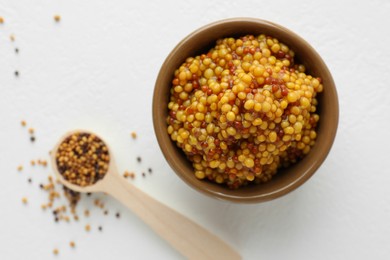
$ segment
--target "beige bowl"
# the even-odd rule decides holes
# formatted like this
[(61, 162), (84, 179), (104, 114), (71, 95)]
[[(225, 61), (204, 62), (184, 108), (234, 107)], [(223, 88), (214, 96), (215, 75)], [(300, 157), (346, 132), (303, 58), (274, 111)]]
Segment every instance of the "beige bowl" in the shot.
[[(277, 198), (288, 193), (301, 185), (313, 175), (323, 162), (329, 153), (335, 137), (338, 124), (339, 107), (337, 94), (334, 82), (330, 73), (324, 62), (315, 50), (303, 39), (289, 30), (279, 25), (264, 20), (249, 18), (235, 18), (220, 21), (207, 25), (193, 32), (181, 41), (170, 53), (161, 67), (155, 86), (153, 100), (153, 120), (155, 133), (161, 149), (168, 163), (180, 178), (193, 188), (209, 196), (235, 202), (253, 203), (266, 201)], [(166, 119), (168, 115), (167, 105), (169, 101), (171, 84), (175, 70), (184, 62), (187, 57), (194, 56), (205, 53), (214, 46), (217, 39), (227, 37), (236, 37), (248, 34), (258, 35), (263, 33), (275, 37), (295, 51), (296, 55), (295, 59), (300, 63), (305, 65), (308, 73), (322, 79), (324, 90), (318, 97), (319, 104), (318, 109), (320, 120), (317, 130), (317, 140), (315, 145), (307, 156), (296, 164), (285, 169), (280, 169), (271, 181), (263, 184), (246, 186), (235, 190), (209, 181), (197, 179), (194, 175), (194, 170), (191, 163), (171, 139), (167, 132)]]

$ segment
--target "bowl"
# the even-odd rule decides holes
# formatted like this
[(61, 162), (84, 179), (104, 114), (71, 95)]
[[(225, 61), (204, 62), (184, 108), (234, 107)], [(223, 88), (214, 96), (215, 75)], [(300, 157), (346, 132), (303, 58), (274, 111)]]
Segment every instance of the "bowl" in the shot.
[[(206, 195), (216, 198), (234, 202), (253, 203), (268, 201), (284, 195), (299, 187), (312, 176), (325, 160), (332, 146), (337, 131), (339, 111), (337, 92), (333, 79), (325, 63), (316, 51), (303, 39), (293, 32), (279, 25), (268, 21), (252, 18), (233, 18), (215, 22), (204, 26), (191, 33), (180, 42), (171, 52), (163, 63), (156, 80), (153, 98), (153, 121), (155, 133), (162, 152), (170, 166), (179, 177), (192, 188)], [(167, 126), (166, 119), (168, 115), (168, 104), (170, 96), (170, 90), (175, 70), (189, 57), (199, 55), (206, 52), (215, 45), (217, 39), (228, 37), (240, 37), (249, 34), (255, 35), (264, 34), (277, 38), (296, 52), (295, 60), (299, 63), (305, 65), (307, 73), (321, 78), (324, 89), (317, 97), (318, 101), (317, 113), (321, 116), (317, 129), (317, 138), (316, 143), (311, 150), (303, 159), (287, 168), (281, 168), (270, 181), (263, 184), (243, 186), (238, 189), (230, 189), (226, 186), (204, 180), (200, 180), (195, 177), (193, 166), (184, 153), (170, 138), (167, 132)]]

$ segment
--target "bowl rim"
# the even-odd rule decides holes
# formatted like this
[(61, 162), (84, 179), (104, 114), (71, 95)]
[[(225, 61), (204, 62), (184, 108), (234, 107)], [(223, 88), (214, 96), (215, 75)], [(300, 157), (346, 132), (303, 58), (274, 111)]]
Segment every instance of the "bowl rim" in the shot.
[[(160, 148), (166, 160), (175, 173), (188, 185), (192, 188), (206, 195), (227, 201), (235, 202), (256, 203), (271, 200), (285, 195), (299, 187), (309, 179), (324, 162), (330, 151), (335, 139), (339, 118), (339, 108), (337, 90), (333, 79), (328, 68), (322, 58), (310, 44), (298, 35), (290, 30), (278, 24), (263, 19), (244, 17), (235, 17), (216, 21), (205, 25), (197, 29), (190, 33), (175, 46), (168, 55), (161, 66), (160, 70), (155, 82), (152, 106), (152, 112), (154, 131)], [(320, 65), (328, 76), (329, 80), (327, 85), (331, 90), (333, 98), (332, 103), (336, 112), (333, 116), (332, 121), (334, 128), (329, 130), (328, 136), (329, 140), (322, 149), (321, 158), (317, 158), (316, 162), (311, 164), (300, 176), (281, 188), (267, 193), (250, 196), (241, 196), (228, 194), (209, 189), (208, 186), (199, 184), (194, 182), (193, 176), (186, 176), (183, 172), (185, 169), (172, 158), (176, 157), (166, 147), (172, 143), (170, 138), (166, 131), (166, 119), (157, 115), (162, 112), (158, 104), (162, 101), (160, 95), (162, 90), (159, 87), (159, 83), (165, 74), (164, 69), (171, 61), (180, 49), (193, 39), (206, 31), (237, 22), (243, 23), (248, 23), (264, 27), (292, 37), (297, 41), (304, 45), (307, 50), (315, 59)], [(203, 181), (195, 179), (198, 183)], [(164, 129), (161, 125), (165, 125)], [(175, 144), (176, 149), (179, 149)]]

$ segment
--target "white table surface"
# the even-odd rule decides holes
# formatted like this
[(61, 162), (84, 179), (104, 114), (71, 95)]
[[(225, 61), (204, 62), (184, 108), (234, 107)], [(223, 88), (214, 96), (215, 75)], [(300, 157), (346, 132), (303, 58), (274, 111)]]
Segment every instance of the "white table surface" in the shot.
[[(39, 208), (47, 196), (38, 188), (38, 183), (46, 178), (51, 170), (29, 166), (30, 159), (48, 159), (48, 151), (65, 131), (76, 128), (92, 129), (104, 136), (112, 146), (120, 171), (132, 170), (138, 173), (134, 184), (147, 193), (199, 223), (233, 245), (245, 259), (390, 259), (390, 218), (389, 123), (390, 97), (389, 76), (390, 66), (389, 1), (211, 1), (45, 0), (0, 0), (0, 14), (6, 21), (0, 25), (0, 172), (0, 259), (182, 259), (182, 257), (156, 235), (132, 213), (112, 199), (103, 198), (111, 214), (106, 216), (92, 206), (92, 200), (82, 200), (78, 209), (91, 208), (91, 218), (82, 218), (79, 223), (54, 223), (50, 212), (44, 212)], [(299, 34), (316, 48), (331, 70), (338, 89), (340, 108), (339, 128), (334, 145), (327, 159), (315, 175), (300, 188), (284, 197), (267, 203), (247, 205), (238, 205), (209, 198), (191, 189), (174, 174), (160, 152), (152, 127), (151, 102), (155, 79), (162, 63), (172, 48), (185, 36), (200, 26), (220, 19), (242, 16), (263, 18), (283, 25)], [(22, 119), (36, 129), (36, 142), (32, 144), (26, 129), (19, 126)], [(153, 167), (154, 173), (143, 178), (140, 173), (149, 167)], [(138, 132), (138, 140), (132, 140), (128, 134), (132, 131)], [(93, 231), (86, 233), (83, 226), (89, 222)], [(56, 13), (62, 17), (60, 23), (55, 23), (53, 17)], [(29, 197), (28, 206), (20, 203), (23, 196)], [(76, 241), (76, 248), (72, 250), (68, 245), (70, 240)], [(51, 253), (55, 246), (61, 251), (57, 257)], [(25, 165), (22, 173), (15, 170), (19, 164)], [(116, 210), (122, 214), (120, 220), (113, 217)], [(137, 155), (144, 159), (141, 164), (136, 163)], [(11, 43), (9, 36), (15, 34), (15, 41)], [(14, 75), (15, 69), (21, 73), (17, 79)], [(103, 233), (97, 230), (98, 225), (103, 225)], [(32, 185), (26, 182), (30, 176), (33, 180)], [(13, 51), (16, 47), (20, 49), (19, 55)]]

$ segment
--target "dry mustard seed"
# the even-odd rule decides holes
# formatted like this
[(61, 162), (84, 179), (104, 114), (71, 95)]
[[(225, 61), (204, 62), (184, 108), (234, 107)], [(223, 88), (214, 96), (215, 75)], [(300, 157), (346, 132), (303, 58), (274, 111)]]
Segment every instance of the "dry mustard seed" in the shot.
[(15, 37), (12, 33), (10, 36), (10, 39), (12, 42), (15, 41)]
[(75, 242), (74, 241), (70, 241), (69, 245), (70, 245), (71, 248), (75, 248)]
[(22, 171), (23, 170), (23, 166), (21, 165), (20, 164), (17, 168), (18, 171)]
[(136, 132), (132, 132), (131, 135), (132, 138), (135, 139), (137, 138), (137, 133)]
[(90, 214), (89, 210), (85, 210), (84, 212), (84, 216), (87, 217), (91, 216), (90, 215)]
[(34, 134), (35, 130), (34, 128), (29, 128), (28, 131), (30, 134)]
[(64, 178), (66, 180), (76, 185), (84, 187), (95, 183), (104, 177), (108, 170), (110, 158), (108, 148), (101, 139), (92, 134), (80, 132), (77, 132), (66, 138), (59, 146), (56, 155), (57, 168)]
[(4, 22), (4, 18), (2, 17), (0, 17), (0, 24), (3, 24)]
[(61, 20), (61, 16), (59, 15), (54, 15), (54, 19), (57, 23), (58, 22)]
[(21, 126), (25, 127), (27, 124), (25, 120), (22, 120), (21, 122)]
[(25, 204), (29, 203), (28, 202), (28, 199), (25, 197), (22, 198), (22, 203)]
[(33, 160), (30, 161), (31, 166), (35, 166), (35, 161)]
[(89, 224), (88, 223), (85, 227), (85, 229), (88, 233), (89, 232), (91, 228)]
[(54, 249), (53, 252), (54, 255), (58, 255), (59, 254), (59, 250), (58, 249)]

